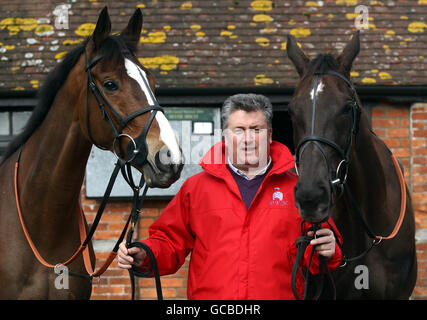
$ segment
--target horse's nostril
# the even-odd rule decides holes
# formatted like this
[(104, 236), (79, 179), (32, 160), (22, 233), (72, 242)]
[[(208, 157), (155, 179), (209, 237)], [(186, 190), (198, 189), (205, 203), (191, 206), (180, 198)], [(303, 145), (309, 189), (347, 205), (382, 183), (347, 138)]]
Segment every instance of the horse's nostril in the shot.
[(163, 171), (167, 170), (167, 168), (170, 164), (170, 159), (165, 151), (166, 150), (161, 150), (156, 154), (155, 159), (155, 163), (158, 168)]
[(173, 166), (173, 170), (174, 174), (178, 174), (182, 169), (183, 168), (183, 164), (174, 164)]

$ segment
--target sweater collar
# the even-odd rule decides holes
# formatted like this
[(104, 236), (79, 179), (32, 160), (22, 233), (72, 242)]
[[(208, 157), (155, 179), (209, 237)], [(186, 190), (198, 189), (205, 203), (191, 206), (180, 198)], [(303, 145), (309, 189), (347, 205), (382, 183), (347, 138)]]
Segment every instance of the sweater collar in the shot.
[(251, 180), (257, 176), (265, 174), (265, 173), (271, 164), (272, 162), (271, 157), (270, 155), (267, 165), (263, 168), (262, 168), (258, 171), (256, 173), (252, 178), (249, 178), (246, 174), (246, 173), (240, 170), (233, 165), (229, 157), (227, 157), (227, 166), (234, 172), (238, 175), (246, 179), (247, 180)]

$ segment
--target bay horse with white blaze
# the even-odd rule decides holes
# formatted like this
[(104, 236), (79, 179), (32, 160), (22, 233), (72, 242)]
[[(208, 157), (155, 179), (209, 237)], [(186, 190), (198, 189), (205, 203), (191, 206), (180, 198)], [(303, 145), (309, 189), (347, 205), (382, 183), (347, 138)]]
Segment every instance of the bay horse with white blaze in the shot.
[[(317, 224), (332, 216), (343, 239), (342, 248), (346, 265), (338, 268), (333, 274), (337, 299), (408, 299), (415, 285), (417, 274), (414, 215), (409, 192), (406, 187), (401, 168), (383, 141), (374, 134), (365, 111), (361, 106), (359, 98), (353, 86), (349, 80), (352, 64), (360, 49), (359, 32), (356, 32), (337, 58), (329, 54), (320, 54), (311, 60), (303, 53), (292, 36), (288, 36), (287, 47), (288, 56), (295, 66), (300, 78), (288, 110), (292, 121), (296, 150), (295, 159), (299, 180), (295, 187), (295, 202), (303, 219), (312, 224)], [(358, 273), (357, 265), (363, 265), (367, 282), (362, 285), (354, 284)], [(326, 291), (324, 297), (328, 297)]]
[(91, 292), (91, 278), (69, 276), (68, 288), (56, 288), (55, 283), (56, 274), (53, 269), (42, 264), (53, 265), (67, 261), (70, 273), (87, 274), (87, 269), (94, 268), (95, 256), (90, 243), (76, 254), (76, 249), (81, 247), (82, 235), (87, 227), (79, 200), (86, 164), (93, 144), (101, 148), (113, 151), (116, 155), (142, 172), (148, 186), (166, 188), (179, 178), (183, 163), (182, 154), (174, 132), (153, 95), (155, 81), (153, 75), (138, 62), (136, 52), (142, 26), (142, 12), (137, 9), (120, 35), (110, 35), (111, 25), (107, 7), (100, 14), (93, 34), (83, 45), (71, 51), (65, 58), (49, 75), (39, 94), (39, 102), (22, 133), (10, 143), (0, 166), (0, 299), (89, 299)]

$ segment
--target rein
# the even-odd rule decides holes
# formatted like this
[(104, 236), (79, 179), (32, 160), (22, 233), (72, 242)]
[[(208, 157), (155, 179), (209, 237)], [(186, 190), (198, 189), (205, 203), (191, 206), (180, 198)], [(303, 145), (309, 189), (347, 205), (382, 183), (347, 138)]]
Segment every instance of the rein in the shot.
[[(314, 253), (315, 246), (311, 248), (309, 260), (305, 272), (301, 270), (301, 265), (300, 265), (308, 246), (312, 240), (316, 238), (315, 232), (321, 228), (319, 224), (315, 224), (307, 231), (313, 231), (314, 236), (312, 237), (304, 235), (303, 228), (305, 221), (302, 221), (301, 226), (301, 236), (294, 242), (297, 248), (297, 252), (291, 275), (291, 287), (294, 295), (297, 300), (301, 300), (296, 287), (296, 280), (297, 274), (299, 271), (304, 280), (304, 293), (302, 299), (307, 300), (309, 295), (308, 290), (311, 276), (310, 269)], [(311, 299), (316, 300), (320, 299), (324, 284), (324, 274), (326, 274), (333, 295), (333, 299), (336, 300), (336, 294), (335, 285), (327, 262), (327, 258), (320, 255), (318, 255), (319, 263), (319, 277), (317, 280), (316, 291)]]
[[(135, 227), (139, 218), (148, 187), (145, 183), (143, 173), (138, 186), (134, 182), (130, 162), (140, 165), (147, 163), (151, 165), (147, 159), (148, 149), (146, 142), (146, 136), (157, 111), (163, 111), (151, 91), (149, 91), (155, 105), (142, 108), (122, 119), (102, 93), (91, 75), (90, 69), (101, 60), (103, 56), (97, 56), (89, 63), (85, 52), (86, 70), (87, 75), (86, 106), (87, 113), (86, 117), (89, 136), (92, 143), (101, 149), (107, 150), (96, 144), (91, 134), (89, 119), (89, 101), (88, 97), (89, 87), (95, 97), (103, 118), (110, 126), (114, 136), (113, 151), (117, 159), (115, 166), (91, 227), (87, 235), (84, 219), (84, 214), (80, 204), (78, 206), (78, 221), (81, 244), (68, 260), (55, 265), (48, 263), (40, 254), (32, 240), (24, 221), (19, 198), (18, 174), (22, 148), (19, 150), (17, 159), (15, 163), (14, 180), (14, 189), (16, 204), (20, 222), (27, 241), (37, 260), (44, 266), (53, 269), (58, 266), (67, 266), (83, 253), (84, 263), (87, 274), (80, 274), (69, 272), (69, 275), (87, 278), (91, 281), (95, 278), (99, 278), (116, 258), (120, 243), (124, 240), (128, 229), (126, 245), (130, 247), (139, 246), (145, 249), (150, 259), (150, 263), (147, 272), (138, 270), (134, 268), (129, 270), (132, 290), (132, 301), (135, 297), (135, 276), (144, 277), (149, 277), (155, 272), (157, 294), (159, 301), (163, 299), (159, 273), (156, 260), (154, 255), (149, 247), (139, 242), (131, 242)], [(132, 210), (118, 239), (103, 265), (97, 271), (93, 270), (89, 254), (88, 245), (94, 234), (101, 219), (119, 171), (125, 180), (133, 190)], [(151, 114), (140, 135), (135, 139), (121, 132), (125, 126), (133, 119), (151, 110)], [(123, 159), (123, 151), (120, 145), (120, 156), (115, 153), (115, 142), (123, 136), (129, 137), (130, 141), (126, 148), (129, 160)], [(118, 131), (113, 122), (106, 111), (105, 104), (109, 109), (119, 124)]]
[(401, 202), (399, 216), (397, 221), (392, 231), (389, 235), (385, 236), (375, 235), (371, 230), (362, 216), (361, 211), (348, 186), (349, 185), (344, 185), (344, 189), (349, 200), (349, 202), (355, 212), (356, 212), (361, 223), (364, 227), (367, 234), (373, 241), (375, 245), (379, 244), (383, 240), (388, 240), (392, 239), (396, 236), (399, 231), (404, 219), (406, 210), (406, 186), (403, 174), (398, 162), (395, 156), (391, 153), (391, 158), (399, 181), (401, 197)]
[[(338, 188), (341, 194), (336, 198), (338, 199), (344, 192), (352, 209), (355, 213), (360, 223), (364, 228), (367, 235), (373, 240), (371, 246), (357, 256), (350, 258), (345, 257), (342, 244), (336, 234), (333, 228), (329, 225), (334, 234), (337, 244), (343, 253), (342, 259), (340, 267), (344, 267), (347, 263), (361, 258), (367, 254), (373, 247), (377, 245), (383, 240), (393, 239), (399, 231), (404, 219), (406, 210), (406, 187), (404, 177), (402, 171), (396, 158), (384, 143), (384, 145), (389, 152), (399, 181), (401, 197), (401, 205), (398, 219), (391, 233), (386, 236), (375, 235), (371, 230), (363, 217), (362, 213), (347, 183), (347, 177), (350, 158), (350, 152), (353, 142), (353, 135), (356, 140), (359, 129), (360, 121), (361, 109), (356, 99), (356, 92), (354, 87), (346, 77), (335, 71), (327, 71), (324, 73), (315, 72), (313, 95), (311, 135), (304, 137), (296, 147), (295, 166), (297, 174), (299, 177), (298, 167), (301, 155), (308, 144), (313, 143), (321, 152), (325, 159), (330, 175), (330, 183), (333, 193), (337, 193)], [(346, 147), (344, 150), (333, 141), (321, 136), (315, 135), (314, 129), (316, 110), (316, 101), (318, 82), (318, 77), (323, 74), (328, 74), (333, 75), (341, 79), (348, 85), (352, 92), (352, 126)], [(296, 289), (296, 274), (299, 269), (300, 262), (312, 238), (304, 235), (301, 227), (301, 237), (295, 241), (297, 249), (297, 256), (293, 266), (291, 284), (294, 295), (299, 301), (300, 299)], [(328, 267), (322, 256), (319, 254), (319, 273), (321, 278), (321, 282), (317, 287), (314, 299), (319, 298), (323, 288), (323, 276), (322, 272), (326, 273), (332, 289), (333, 299), (336, 299), (335, 286)], [(342, 159), (337, 168), (336, 171), (332, 170), (328, 156), (321, 144), (326, 144), (339, 154)], [(314, 247), (311, 252), (306, 274), (303, 278), (305, 279), (304, 300), (307, 298), (310, 265), (314, 249)], [(311, 228), (315, 231), (319, 226), (314, 224)], [(344, 166), (344, 176), (340, 176), (340, 172)]]

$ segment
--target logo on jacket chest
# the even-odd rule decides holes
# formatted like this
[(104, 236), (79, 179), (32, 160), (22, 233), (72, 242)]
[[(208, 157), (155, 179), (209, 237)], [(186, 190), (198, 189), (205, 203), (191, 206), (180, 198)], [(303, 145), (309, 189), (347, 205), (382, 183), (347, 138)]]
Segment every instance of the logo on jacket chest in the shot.
[(279, 207), (288, 206), (288, 202), (284, 197), (283, 193), (281, 192), (279, 187), (275, 187), (272, 196), (272, 200), (269, 202), (270, 206)]

